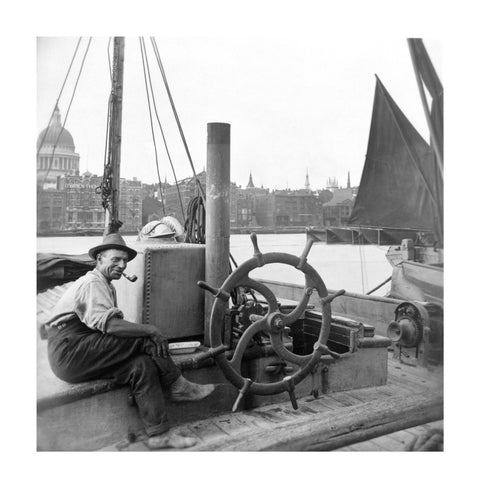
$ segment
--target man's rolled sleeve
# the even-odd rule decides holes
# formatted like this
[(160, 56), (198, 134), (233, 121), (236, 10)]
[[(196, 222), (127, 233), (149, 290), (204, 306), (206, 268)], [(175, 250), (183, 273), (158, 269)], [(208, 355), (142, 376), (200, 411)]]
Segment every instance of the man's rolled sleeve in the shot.
[(77, 291), (75, 302), (75, 312), (83, 323), (89, 327), (105, 333), (106, 323), (113, 317), (123, 318), (123, 313), (116, 306), (112, 298), (112, 294), (107, 285), (98, 281), (93, 281), (84, 284)]

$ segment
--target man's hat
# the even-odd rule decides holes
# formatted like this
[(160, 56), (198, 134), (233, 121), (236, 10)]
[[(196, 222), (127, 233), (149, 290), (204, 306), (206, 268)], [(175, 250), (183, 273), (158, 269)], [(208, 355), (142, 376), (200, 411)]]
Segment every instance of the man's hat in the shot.
[(90, 249), (88, 253), (91, 258), (95, 260), (98, 253), (105, 250), (112, 249), (118, 249), (124, 251), (128, 253), (128, 261), (134, 259), (137, 254), (135, 250), (128, 247), (127, 246), (124, 240), (119, 233), (112, 233), (105, 236), (102, 244), (94, 247)]

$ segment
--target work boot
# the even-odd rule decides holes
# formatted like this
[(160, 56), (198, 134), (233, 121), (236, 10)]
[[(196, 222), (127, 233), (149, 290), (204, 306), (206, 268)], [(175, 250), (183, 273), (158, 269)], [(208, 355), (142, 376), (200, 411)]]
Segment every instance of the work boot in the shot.
[(171, 399), (176, 402), (187, 401), (197, 401), (201, 400), (209, 395), (214, 391), (215, 387), (213, 384), (206, 384), (204, 385), (193, 383), (187, 380), (183, 376), (179, 376), (179, 378), (172, 384), (171, 389)]
[(164, 448), (183, 449), (188, 448), (193, 446), (197, 443), (197, 439), (195, 438), (182, 435), (179, 433), (167, 432), (167, 433), (155, 436), (149, 437), (146, 442), (147, 447), (151, 449), (166, 449)]

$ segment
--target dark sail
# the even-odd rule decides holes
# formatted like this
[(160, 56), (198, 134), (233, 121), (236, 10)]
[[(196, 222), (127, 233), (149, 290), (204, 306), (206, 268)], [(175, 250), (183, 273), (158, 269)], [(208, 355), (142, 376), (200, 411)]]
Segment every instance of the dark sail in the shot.
[(411, 229), (432, 232), (441, 240), (441, 225), (443, 216), (439, 209), (443, 209), (443, 180), (439, 176), (432, 150), (401, 111), (377, 77), (373, 111), (367, 153), (359, 190), (351, 216), (349, 220), (349, 225), (385, 228)]

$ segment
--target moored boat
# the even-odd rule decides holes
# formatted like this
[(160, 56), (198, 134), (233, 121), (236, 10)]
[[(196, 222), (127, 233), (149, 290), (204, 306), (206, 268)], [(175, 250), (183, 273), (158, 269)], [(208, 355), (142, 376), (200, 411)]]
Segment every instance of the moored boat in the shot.
[[(343, 448), (443, 419), (442, 361), (437, 352), (442, 346), (443, 321), (439, 320), (439, 309), (411, 300), (375, 297), (328, 289), (317, 271), (310, 266), (307, 257), (315, 240), (309, 236), (301, 256), (262, 250), (261, 239), (252, 233), (252, 258), (229, 272), (229, 251), (228, 198), (230, 155), (230, 128), (228, 124), (208, 124), (205, 243), (162, 244), (139, 242), (133, 245), (139, 255), (128, 268), (139, 278), (134, 282), (120, 280), (116, 291), (127, 319), (153, 324), (165, 323), (161, 331), (174, 344), (200, 342), (195, 351), (173, 356), (187, 378), (197, 381), (218, 383), (216, 392), (200, 406), (168, 404), (168, 412), (176, 428), (188, 430), (198, 436), (197, 450), (327, 450)], [(70, 385), (55, 378), (47, 365), (45, 341), (38, 340), (38, 377), (37, 422), (39, 450), (142, 450), (144, 437), (134, 402), (125, 387), (119, 388), (106, 380)], [(249, 274), (253, 269), (280, 262), (305, 274), (305, 286), (250, 279)], [(42, 324), (49, 307), (69, 285), (65, 283), (59, 288), (51, 288), (38, 295), (38, 323)], [(108, 207), (109, 227), (119, 229), (114, 202)], [(121, 40), (117, 38), (115, 67), (122, 66)], [(406, 448), (406, 442), (391, 437), (390, 449)], [(118, 124), (111, 122), (112, 130), (119, 130)], [(121, 105), (114, 109), (121, 114)]]

